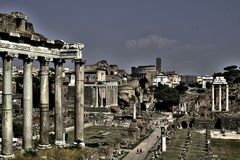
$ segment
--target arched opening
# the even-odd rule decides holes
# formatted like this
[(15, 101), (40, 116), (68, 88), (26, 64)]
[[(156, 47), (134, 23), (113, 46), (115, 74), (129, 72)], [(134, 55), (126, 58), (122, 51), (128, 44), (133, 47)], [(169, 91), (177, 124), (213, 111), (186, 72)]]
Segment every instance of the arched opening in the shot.
[(214, 128), (217, 129), (221, 129), (222, 127), (222, 122), (220, 118), (218, 118), (215, 124)]
[(194, 121), (195, 123), (194, 119), (192, 119), (189, 124), (189, 126), (191, 129), (194, 125)]
[(182, 121), (181, 124), (183, 129), (185, 129), (189, 126), (188, 125), (186, 121)]

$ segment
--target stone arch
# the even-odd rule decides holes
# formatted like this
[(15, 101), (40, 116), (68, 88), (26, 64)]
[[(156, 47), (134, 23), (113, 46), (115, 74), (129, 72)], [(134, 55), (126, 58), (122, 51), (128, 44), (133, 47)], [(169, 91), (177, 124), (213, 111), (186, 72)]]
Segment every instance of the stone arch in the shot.
[(188, 128), (188, 123), (186, 121), (182, 121), (181, 124), (182, 128), (184, 129)]
[(222, 122), (221, 118), (217, 118), (216, 122), (214, 126), (215, 129), (221, 129), (222, 127)]

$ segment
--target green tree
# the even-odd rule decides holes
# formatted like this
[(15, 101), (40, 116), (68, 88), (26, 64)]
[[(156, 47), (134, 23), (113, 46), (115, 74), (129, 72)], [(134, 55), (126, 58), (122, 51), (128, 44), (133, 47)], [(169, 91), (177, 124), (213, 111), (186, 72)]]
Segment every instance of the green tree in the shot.
[(176, 90), (178, 89), (168, 87), (167, 85), (163, 85), (159, 83), (157, 87), (156, 88), (154, 96), (157, 101), (158, 101), (156, 105), (157, 109), (165, 108), (163, 109), (166, 110), (171, 110), (171, 109), (173, 105), (177, 105), (179, 104), (180, 96), (178, 91)]
[(224, 68), (225, 71), (229, 71), (234, 70), (238, 68), (236, 65), (231, 65)]
[(146, 87), (146, 83), (148, 83), (148, 80), (145, 76), (143, 77), (139, 80), (139, 84), (142, 89), (145, 89)]
[(178, 91), (180, 94), (184, 94), (188, 89), (188, 87), (184, 84), (186, 83), (182, 82), (177, 86), (175, 87)]

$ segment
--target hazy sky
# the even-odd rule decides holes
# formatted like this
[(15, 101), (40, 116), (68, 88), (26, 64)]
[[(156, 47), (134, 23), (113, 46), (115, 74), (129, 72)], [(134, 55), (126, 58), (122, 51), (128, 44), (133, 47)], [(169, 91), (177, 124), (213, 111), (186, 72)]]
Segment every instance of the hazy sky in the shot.
[(117, 64), (119, 67), (130, 71), (131, 66), (146, 65), (155, 64), (155, 58), (158, 57), (162, 58), (162, 66), (163, 70), (173, 70), (183, 74), (211, 74), (214, 72), (221, 71), (223, 67), (233, 64), (239, 65), (240, 59), (240, 0), (64, 0), (0, 0), (0, 12), (7, 13), (14, 11), (21, 11), (28, 15), (29, 21), (33, 23), (35, 31), (44, 35), (50, 39), (61, 39), (67, 42), (80, 42), (85, 43), (84, 56), (88, 64), (93, 64), (100, 60), (104, 59), (113, 64)]

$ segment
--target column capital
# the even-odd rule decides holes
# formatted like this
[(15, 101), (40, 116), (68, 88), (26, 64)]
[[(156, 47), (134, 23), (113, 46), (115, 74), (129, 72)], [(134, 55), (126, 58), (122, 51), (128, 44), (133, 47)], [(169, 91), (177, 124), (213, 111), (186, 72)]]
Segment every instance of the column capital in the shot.
[(73, 62), (76, 63), (80, 63), (80, 65), (84, 65), (86, 62), (86, 60), (80, 59), (74, 59)]
[(37, 59), (40, 63), (45, 62), (52, 62), (53, 60), (53, 58), (39, 57)]
[(63, 59), (53, 59), (54, 64), (61, 64), (65, 63), (65, 60)]
[(34, 56), (25, 55), (19, 54), (18, 58), (24, 60), (28, 61), (32, 61), (38, 58)]
[(8, 52), (1, 52), (0, 57), (5, 58), (13, 58), (18, 57), (18, 55), (14, 53)]

